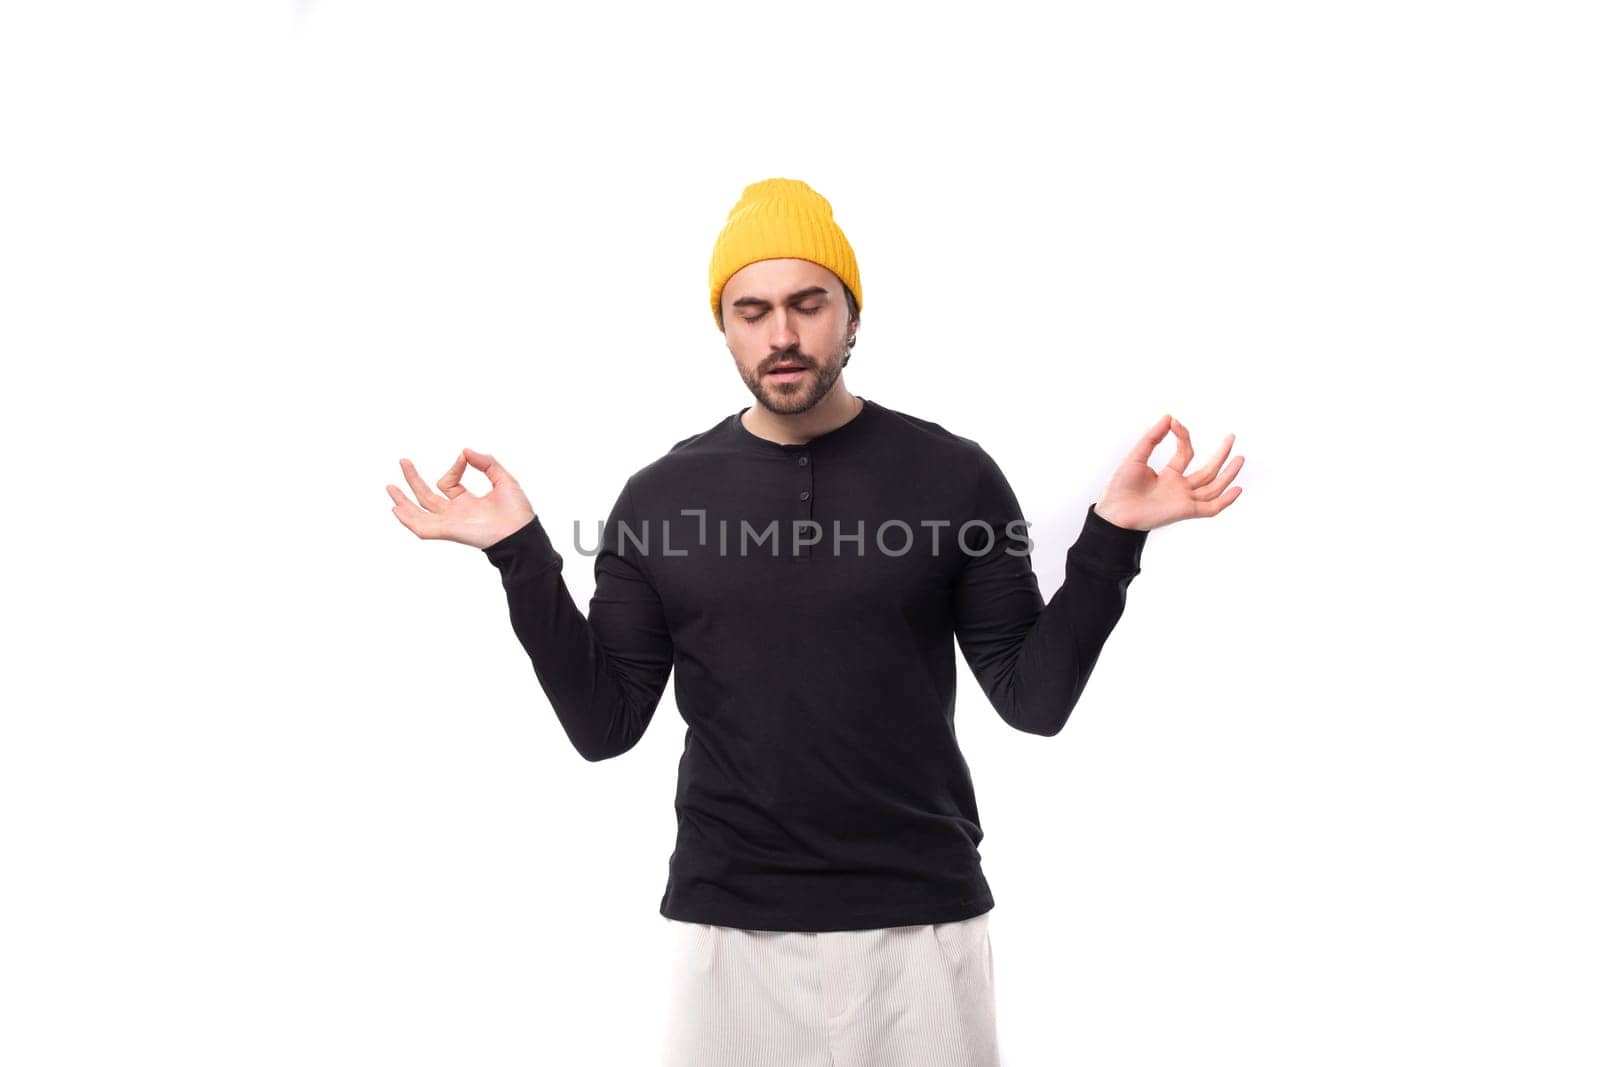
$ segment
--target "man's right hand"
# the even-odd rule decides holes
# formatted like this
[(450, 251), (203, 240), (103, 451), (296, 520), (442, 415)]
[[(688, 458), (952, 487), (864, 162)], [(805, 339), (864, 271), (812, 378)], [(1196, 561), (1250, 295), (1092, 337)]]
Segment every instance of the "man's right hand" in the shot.
[[(484, 549), (520, 529), (536, 517), (532, 507), (517, 481), (490, 455), (464, 448), (448, 471), (436, 483), (442, 495), (427, 487), (408, 458), (399, 460), (404, 477), (417, 497), (416, 504), (393, 484), (385, 486), (396, 505), (391, 509), (399, 521), (420, 538), (449, 540)], [(473, 495), (459, 483), (468, 464), (486, 473), (492, 489), (482, 497)]]

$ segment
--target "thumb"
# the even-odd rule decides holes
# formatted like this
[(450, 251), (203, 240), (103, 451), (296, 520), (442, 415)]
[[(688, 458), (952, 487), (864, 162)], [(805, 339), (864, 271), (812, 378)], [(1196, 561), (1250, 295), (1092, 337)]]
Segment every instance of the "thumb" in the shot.
[(463, 454), (473, 467), (485, 473), (494, 488), (510, 485), (517, 485), (516, 479), (490, 454), (478, 452), (469, 448), (463, 448)]

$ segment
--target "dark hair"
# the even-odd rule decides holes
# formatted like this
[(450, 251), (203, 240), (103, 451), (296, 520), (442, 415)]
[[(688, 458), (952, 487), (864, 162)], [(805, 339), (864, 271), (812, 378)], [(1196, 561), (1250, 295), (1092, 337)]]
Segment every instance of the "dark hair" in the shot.
[[(853, 323), (859, 322), (859, 308), (854, 294), (850, 288), (841, 282), (845, 295), (847, 310), (847, 321)], [(716, 312), (719, 328), (725, 329), (720, 299)], [(847, 347), (853, 349), (856, 339), (853, 335), (847, 342)]]

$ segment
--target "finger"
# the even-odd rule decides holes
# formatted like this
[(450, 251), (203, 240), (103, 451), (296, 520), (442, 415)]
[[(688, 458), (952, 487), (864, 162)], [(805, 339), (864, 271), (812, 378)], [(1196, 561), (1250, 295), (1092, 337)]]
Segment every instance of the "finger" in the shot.
[(1212, 517), (1224, 510), (1236, 500), (1242, 492), (1242, 487), (1234, 487), (1230, 494), (1224, 496), (1215, 502), (1201, 505), (1200, 514), (1206, 517)]
[(1222, 463), (1226, 458), (1235, 440), (1235, 435), (1230, 434), (1224, 439), (1224, 443), (1206, 464), (1206, 465), (1188, 477), (1190, 487), (1203, 487), (1214, 479)]
[(1171, 418), (1172, 431), (1178, 436), (1178, 447), (1174, 454), (1165, 466), (1181, 475), (1194, 457), (1194, 452), (1189, 432), (1176, 418)]
[(1192, 499), (1199, 501), (1211, 501), (1220, 495), (1229, 485), (1242, 467), (1244, 460), (1243, 456), (1239, 455), (1230, 463), (1226, 469), (1223, 477), (1192, 491)]
[(459, 484), (467, 463), (464, 449), (449, 469), (435, 484), (448, 498), (452, 500), (469, 491)]
[(401, 458), (400, 464), (406, 480), (416, 497), (417, 502), (424, 510), (435, 512), (443, 510), (449, 503), (446, 499), (433, 491), (422, 479), (409, 459)]
[(421, 509), (397, 487), (391, 484), (385, 487), (396, 505), (391, 509), (400, 522), (420, 538), (438, 538), (439, 518)]
[(492, 455), (467, 448), (462, 451), (467, 461), (474, 467), (484, 472), (489, 479), (493, 487), (498, 488), (504, 485), (516, 485), (516, 480), (498, 462)]
[(1171, 421), (1171, 415), (1165, 415), (1143, 435), (1128, 454), (1127, 459), (1146, 465), (1155, 448), (1166, 435)]

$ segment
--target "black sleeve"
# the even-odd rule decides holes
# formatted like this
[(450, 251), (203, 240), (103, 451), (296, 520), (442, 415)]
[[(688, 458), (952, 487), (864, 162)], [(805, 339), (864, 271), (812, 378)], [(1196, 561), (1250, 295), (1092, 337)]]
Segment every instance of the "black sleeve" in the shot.
[[(977, 514), (995, 531), (994, 547), (983, 555), (967, 554), (955, 601), (957, 641), (979, 684), (1005, 722), (1023, 732), (1052, 737), (1062, 729), (1082, 693), (1101, 650), (1124, 609), (1127, 586), (1140, 571), (1140, 556), (1149, 532), (1118, 527), (1088, 509), (1078, 541), (1068, 550), (1065, 581), (1046, 605), (1034, 574), (1023, 515), (1012, 489), (992, 457), (981, 456), (976, 487)], [(964, 541), (975, 554), (983, 545), (983, 532), (974, 527)]]
[[(646, 576), (637, 546), (645, 530), (631, 515), (630, 488), (625, 486), (605, 524), (595, 562), (596, 586), (586, 618), (577, 607), (561, 575), (563, 562), (537, 516), (522, 528), (483, 550), (500, 572), (507, 597), (512, 626), (571, 743), (586, 760), (598, 761), (625, 753), (640, 740), (660, 701), (673, 663), (674, 650), (658, 594)], [(632, 532), (625, 546), (619, 536), (619, 523), (626, 523)]]

